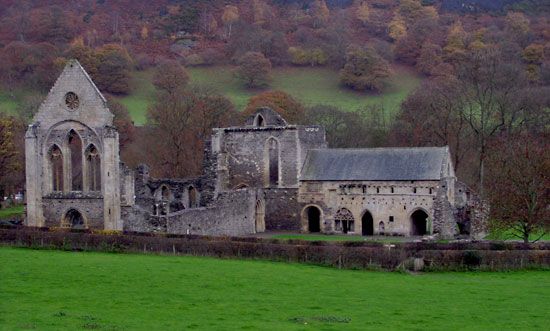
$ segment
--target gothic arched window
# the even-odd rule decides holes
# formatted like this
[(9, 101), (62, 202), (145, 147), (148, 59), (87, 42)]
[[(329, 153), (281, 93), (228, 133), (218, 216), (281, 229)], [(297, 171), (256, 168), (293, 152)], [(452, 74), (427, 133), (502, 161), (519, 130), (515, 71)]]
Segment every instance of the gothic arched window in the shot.
[(51, 176), (52, 190), (59, 192), (63, 191), (63, 157), (62, 153), (60, 149), (56, 144), (49, 150), (49, 159), (51, 172)]
[(99, 152), (94, 145), (90, 145), (86, 151), (87, 177), (87, 181), (88, 187), (90, 191), (101, 191), (101, 161)]
[(273, 138), (270, 138), (267, 143), (267, 156), (268, 182), (268, 186), (273, 187), (278, 186), (279, 182), (279, 145), (277, 140)]

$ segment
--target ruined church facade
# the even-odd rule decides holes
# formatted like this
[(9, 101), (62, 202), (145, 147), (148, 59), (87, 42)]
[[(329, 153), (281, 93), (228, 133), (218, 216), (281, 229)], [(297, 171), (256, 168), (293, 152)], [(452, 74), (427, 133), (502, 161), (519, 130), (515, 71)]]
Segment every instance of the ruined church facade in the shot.
[(327, 149), (324, 127), (315, 125), (295, 125), (287, 123), (279, 114), (267, 108), (258, 109), (242, 126), (214, 129), (211, 139), (205, 143), (202, 175), (193, 178), (163, 179), (150, 177), (146, 164), (130, 170), (119, 159), (118, 135), (105, 99), (78, 62), (72, 60), (67, 65), (41, 106), (26, 134), (27, 217), (26, 226), (37, 226), (100, 229), (123, 231), (213, 235), (244, 235), (280, 230), (368, 235), (413, 235), (438, 234), (448, 238), (461, 234), (477, 237), (483, 236), (487, 208), (472, 191), (456, 179), (447, 148)]

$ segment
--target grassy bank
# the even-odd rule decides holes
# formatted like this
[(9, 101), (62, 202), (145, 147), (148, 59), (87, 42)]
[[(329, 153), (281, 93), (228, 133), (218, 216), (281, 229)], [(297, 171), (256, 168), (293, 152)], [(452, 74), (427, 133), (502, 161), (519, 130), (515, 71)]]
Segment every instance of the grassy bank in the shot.
[(417, 276), (394, 273), (350, 271), (303, 265), (252, 261), (226, 260), (207, 258), (117, 254), (87, 253), (0, 248), (0, 258), (3, 262), (0, 269), (2, 301), (0, 308), (0, 322), (4, 329), (38, 329), (43, 330), (106, 329), (110, 330), (191, 329), (335, 330), (394, 329), (481, 329), (504, 330), (537, 329), (550, 323), (546, 302), (550, 293), (549, 272), (470, 273), (436, 273)]
[[(250, 97), (269, 89), (282, 90), (292, 95), (307, 106), (322, 104), (332, 105), (350, 111), (354, 111), (367, 105), (381, 105), (389, 118), (398, 111), (401, 103), (412, 90), (418, 86), (420, 78), (410, 70), (403, 67), (396, 67), (394, 75), (387, 90), (380, 94), (356, 92), (340, 86), (338, 79), (338, 71), (326, 68), (290, 67), (274, 68), (270, 87), (263, 90), (254, 90), (246, 89), (233, 75), (234, 68), (229, 66), (214, 66), (210, 67), (193, 67), (187, 69), (190, 75), (190, 83), (196, 85), (207, 86), (229, 98), (240, 111), (245, 107)], [(134, 72), (132, 79), (133, 90), (130, 95), (116, 98), (128, 108), (135, 123), (139, 125), (144, 124), (146, 111), (154, 95), (154, 88), (151, 82), (152, 76), (152, 70), (140, 72)]]

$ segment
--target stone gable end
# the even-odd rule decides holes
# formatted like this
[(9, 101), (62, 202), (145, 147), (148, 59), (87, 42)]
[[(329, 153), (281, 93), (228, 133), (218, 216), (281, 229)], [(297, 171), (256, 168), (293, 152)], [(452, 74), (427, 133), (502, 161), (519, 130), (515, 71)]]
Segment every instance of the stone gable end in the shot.
[[(98, 128), (112, 125), (114, 115), (108, 109), (106, 100), (92, 81), (89, 76), (77, 60), (70, 60), (67, 64), (59, 77), (42, 104), (34, 118), (34, 123), (39, 122), (41, 130), (47, 129), (63, 120), (70, 121), (75, 121), (85, 123), (89, 126)], [(67, 93), (73, 92), (77, 98), (77, 106), (75, 106), (73, 97), (72, 109), (67, 103)]]

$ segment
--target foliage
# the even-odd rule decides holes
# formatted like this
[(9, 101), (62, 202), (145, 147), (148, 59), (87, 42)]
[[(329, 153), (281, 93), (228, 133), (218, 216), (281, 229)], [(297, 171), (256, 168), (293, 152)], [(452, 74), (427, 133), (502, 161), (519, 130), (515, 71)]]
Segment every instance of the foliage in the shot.
[(380, 57), (373, 48), (368, 48), (364, 49), (356, 46), (352, 46), (347, 50), (346, 59), (346, 63), (340, 74), (340, 79), (343, 84), (357, 90), (369, 90), (380, 91), (385, 87), (386, 83), (385, 79), (390, 76), (390, 70), (388, 62)]
[(254, 113), (258, 108), (265, 107), (270, 108), (281, 115), (288, 123), (295, 124), (299, 124), (304, 121), (305, 109), (301, 103), (300, 103), (290, 95), (282, 91), (269, 91), (257, 95), (251, 98), (248, 103), (242, 114), (245, 118)]
[(238, 63), (239, 67), (236, 72), (236, 76), (249, 88), (261, 87), (267, 85), (270, 79), (271, 69), (271, 63), (262, 53), (256, 52), (248, 52), (239, 59)]

